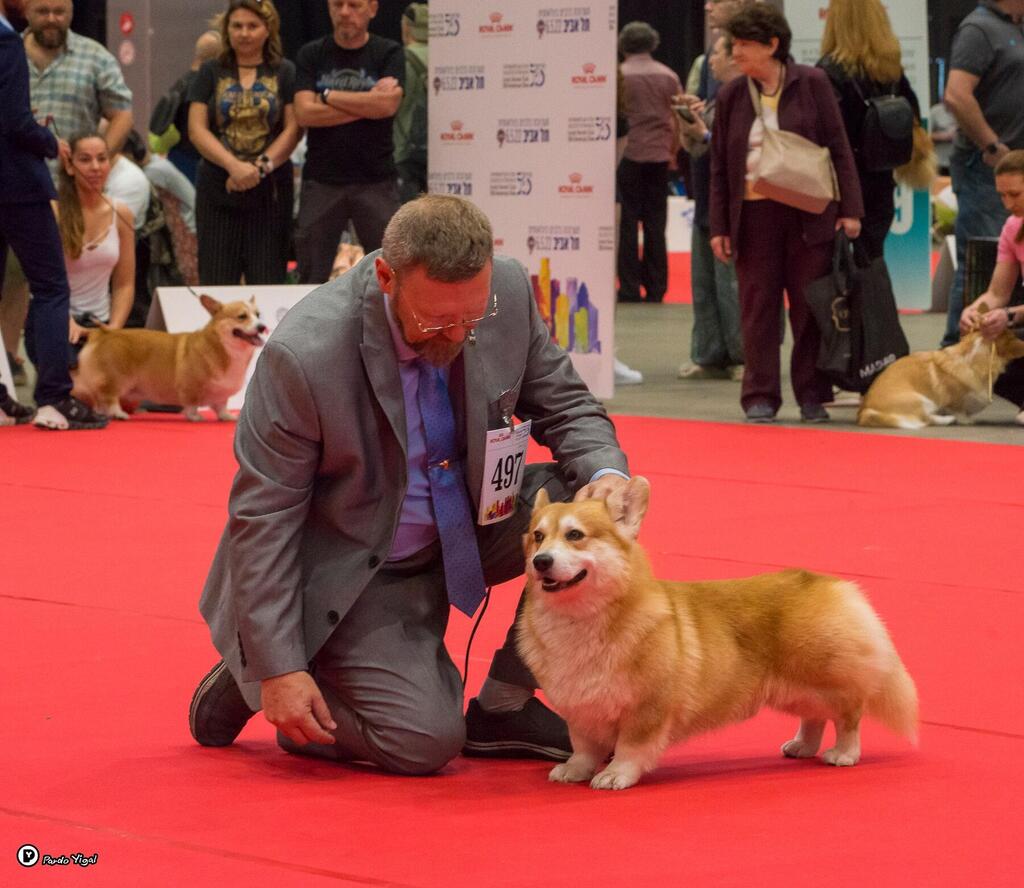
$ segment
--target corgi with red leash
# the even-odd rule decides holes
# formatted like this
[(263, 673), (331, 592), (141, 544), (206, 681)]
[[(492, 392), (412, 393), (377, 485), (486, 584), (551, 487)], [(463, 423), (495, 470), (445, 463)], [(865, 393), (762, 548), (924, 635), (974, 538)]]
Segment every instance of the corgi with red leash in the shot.
[(525, 544), (528, 582), (526, 604), (517, 626), (519, 650), (555, 709), (567, 720), (574, 754), (550, 772), (550, 780), (563, 783), (588, 782), (594, 789), (626, 789), (655, 768), (668, 745), (720, 726), (747, 719), (765, 705), (800, 718), (795, 737), (781, 745), (784, 756), (802, 758), (817, 756), (828, 721), (835, 725), (836, 743), (821, 756), (829, 765), (850, 766), (860, 760), (860, 720), (866, 714), (915, 742), (919, 710), (915, 686), (879, 617), (854, 582), (799, 569), (746, 578), (692, 583), (657, 580), (636, 538), (650, 498), (648, 481), (636, 476), (606, 500), (551, 504), (543, 490), (538, 494)]

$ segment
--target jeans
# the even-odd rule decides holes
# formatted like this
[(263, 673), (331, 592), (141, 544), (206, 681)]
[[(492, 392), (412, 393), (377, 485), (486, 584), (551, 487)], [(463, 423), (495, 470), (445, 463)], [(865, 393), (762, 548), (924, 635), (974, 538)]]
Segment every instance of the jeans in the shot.
[(998, 237), (1008, 216), (995, 187), (994, 170), (984, 163), (981, 151), (956, 148), (951, 159), (952, 186), (958, 202), (958, 210), (955, 225), (956, 251), (956, 270), (948, 301), (947, 327), (941, 343), (943, 347), (959, 342), (959, 320), (964, 307), (964, 291), (967, 242), (971, 237)]
[(693, 327), (691, 341), (691, 361), (698, 366), (721, 368), (744, 363), (736, 273), (733, 265), (716, 261), (711, 249), (709, 227), (695, 225), (692, 231), (691, 246), (691, 281), (693, 304)]
[(397, 182), (391, 179), (370, 183), (336, 185), (308, 179), (303, 181), (301, 188), (300, 206), (295, 235), (295, 243), (300, 283), (320, 283), (328, 281), (343, 231), (351, 220), (362, 247), (367, 254), (379, 248), (387, 224), (401, 205)]

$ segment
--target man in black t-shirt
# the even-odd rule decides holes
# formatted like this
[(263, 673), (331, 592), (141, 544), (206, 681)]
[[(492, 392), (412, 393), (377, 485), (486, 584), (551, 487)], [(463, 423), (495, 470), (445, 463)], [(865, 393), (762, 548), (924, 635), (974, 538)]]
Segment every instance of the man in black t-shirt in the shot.
[(321, 283), (327, 281), (342, 233), (350, 220), (366, 253), (379, 248), (385, 226), (400, 205), (393, 159), (392, 123), (402, 99), (405, 61), (401, 44), (369, 33), (368, 27), (378, 8), (377, 0), (327, 0), (333, 33), (306, 45), (298, 53), (295, 104), (298, 123), (307, 129), (307, 151), (295, 240), (301, 283)]

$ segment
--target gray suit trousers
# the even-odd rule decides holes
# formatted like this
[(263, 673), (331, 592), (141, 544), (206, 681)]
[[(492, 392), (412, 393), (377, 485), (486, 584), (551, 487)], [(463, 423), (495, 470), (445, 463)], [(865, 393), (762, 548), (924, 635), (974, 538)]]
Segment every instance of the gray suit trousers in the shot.
[[(449, 612), (439, 543), (400, 562), (388, 564), (377, 573), (313, 660), (311, 671), (337, 723), (335, 745), (310, 744), (299, 746), (279, 732), (277, 741), (287, 751), (342, 761), (365, 761), (400, 774), (427, 774), (436, 771), (461, 752), (465, 737), (462, 678), (443, 644)], [(516, 512), (505, 521), (478, 530), (478, 541), (487, 585), (498, 585), (524, 573), (522, 537), (528, 526), (532, 502), (537, 491), (544, 486), (552, 500), (569, 499), (569, 490), (553, 463), (528, 465)], [(492, 678), (535, 689), (536, 682), (515, 649), (514, 627), (510, 627), (503, 647), (496, 652), (490, 671)]]

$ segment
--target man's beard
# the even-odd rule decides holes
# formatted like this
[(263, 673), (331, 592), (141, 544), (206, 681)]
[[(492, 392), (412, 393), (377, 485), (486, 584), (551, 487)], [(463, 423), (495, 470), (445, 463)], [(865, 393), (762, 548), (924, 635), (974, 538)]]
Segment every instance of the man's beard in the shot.
[(43, 28), (36, 28), (30, 29), (33, 36), (37, 43), (41, 46), (48, 49), (58, 49), (62, 47), (66, 44), (67, 34), (67, 30), (59, 27), (51, 26), (47, 26)]
[(465, 341), (454, 342), (439, 334), (419, 342), (410, 342), (398, 308), (400, 297), (399, 291), (396, 286), (393, 308), (393, 316), (407, 345), (421, 358), (436, 367), (445, 367), (451, 364), (461, 352)]

